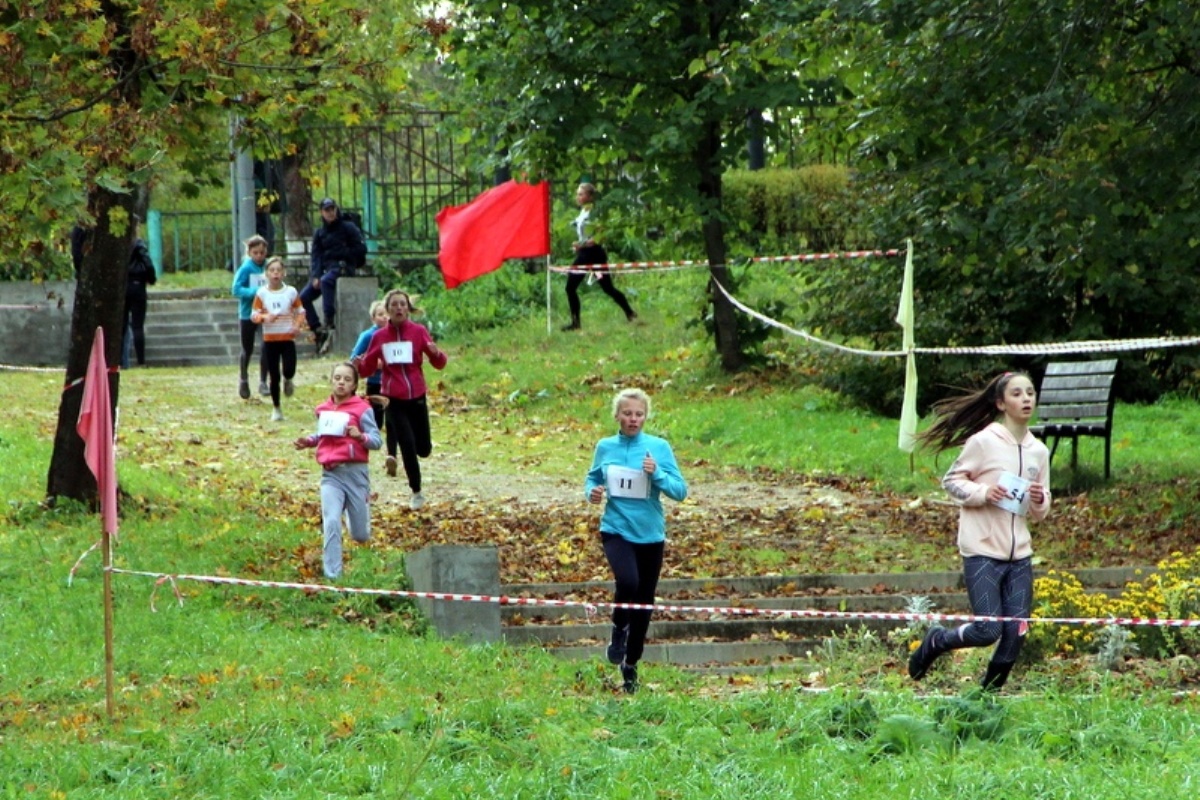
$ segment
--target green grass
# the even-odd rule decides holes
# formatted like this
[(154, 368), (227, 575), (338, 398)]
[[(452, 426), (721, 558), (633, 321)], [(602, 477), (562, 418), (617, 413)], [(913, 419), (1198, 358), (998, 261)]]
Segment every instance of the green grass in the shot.
[[(644, 665), (645, 691), (624, 698), (608, 665), (564, 663), (537, 649), (463, 645), (436, 640), (409, 606), (382, 608), (372, 600), (259, 588), (179, 584), (182, 607), (168, 584), (115, 575), (116, 719), (105, 716), (100, 569), (93, 553), (68, 587), (66, 573), (99, 533), (97, 517), (70, 506), (41, 508), (62, 375), (9, 372), (0, 383), (6, 414), (0, 425), (0, 494), (6, 500), (0, 548), (0, 798), (275, 798), (380, 797), (448, 798), (1039, 797), (1191, 797), (1200, 775), (1200, 718), (1195, 697), (1174, 695), (1169, 664), (1159, 677), (1096, 672), (1084, 661), (1034, 664), (1001, 699), (916, 695), (892, 645), (850, 635), (814, 655), (832, 692), (806, 693), (807, 675), (785, 667), (758, 679), (695, 677), (663, 664)], [(611, 431), (608, 400), (617, 385), (639, 382), (655, 397), (654, 429), (667, 434), (691, 476), (805, 480), (817, 475), (863, 479), (907, 496), (931, 493), (951, 456), (909, 458), (895, 449), (896, 421), (863, 413), (793, 375), (764, 372), (729, 378), (719, 373), (666, 292), (648, 284), (634, 299), (644, 323), (630, 326), (598, 292), (586, 295), (584, 335), (546, 334), (544, 318), (530, 318), (499, 331), (446, 339), (451, 366), (434, 377), (436, 445), (474, 458), (499, 479), (519, 473), (580, 480), (596, 438)], [(264, 406), (212, 402), (205, 387), (231, 383), (232, 369), (134, 370), (123, 375), (119, 467), (125, 499), (118, 563), (160, 571), (293, 578), (297, 553), (317, 539), (310, 455), (295, 455), (288, 442), (302, 414), (322, 396), (327, 362), (305, 362), (283, 435), (265, 424)], [(1104, 499), (1115, 516), (1140, 504), (1164, 507), (1169, 524), (1193, 525), (1200, 408), (1174, 400), (1149, 407), (1118, 406), (1113, 481), (1099, 482), (1100, 444), (1085, 440), (1074, 476), (1061, 451), (1054, 475)], [(404, 586), (402, 553), (351, 547), (355, 585)], [(772, 569), (777, 553), (767, 547), (750, 555)], [(801, 347), (779, 351), (802, 360)]]

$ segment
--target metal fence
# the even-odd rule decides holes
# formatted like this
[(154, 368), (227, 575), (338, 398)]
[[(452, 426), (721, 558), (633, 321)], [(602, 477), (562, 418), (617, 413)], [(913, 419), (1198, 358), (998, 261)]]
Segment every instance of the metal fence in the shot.
[(468, 202), (492, 183), (468, 168), (469, 142), (453, 136), (449, 130), (456, 115), (444, 112), (421, 112), (394, 116), (378, 124), (351, 127), (327, 126), (309, 128), (306, 160), (311, 166), (313, 182), (323, 194), (335, 197), (344, 208), (360, 211), (371, 252), (399, 261), (432, 259), (437, 255), (438, 239), (435, 216), (443, 207)]
[(161, 211), (162, 262), (159, 266), (161, 272), (189, 272), (229, 268), (233, 242), (233, 234), (230, 211), (175, 212)]

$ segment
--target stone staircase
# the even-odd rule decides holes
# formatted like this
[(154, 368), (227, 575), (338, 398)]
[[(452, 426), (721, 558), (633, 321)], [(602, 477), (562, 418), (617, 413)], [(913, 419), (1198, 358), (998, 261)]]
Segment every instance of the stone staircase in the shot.
[[(238, 301), (230, 295), (218, 295), (214, 289), (150, 291), (146, 323), (146, 366), (157, 367), (204, 366), (236, 366), (241, 350), (238, 317)], [(314, 346), (306, 336), (297, 339), (299, 357), (315, 356)], [(257, 344), (255, 351), (257, 357), (261, 344)]]
[[(847, 619), (679, 611), (656, 612), (648, 633), (645, 660), (651, 663), (669, 663), (690, 670), (721, 674), (761, 672), (785, 666), (800, 667), (834, 634), (865, 629), (881, 635), (907, 624), (902, 621), (878, 619)], [(658, 604), (672, 606), (765, 609), (806, 609), (855, 613), (904, 613), (909, 597), (920, 595), (931, 599), (934, 613), (970, 613), (960, 572), (892, 574), (787, 576), (660, 581)], [(547, 608), (532, 606), (502, 606), (502, 636), (509, 644), (541, 646), (566, 659), (603, 658), (610, 631), (609, 609), (604, 608), (589, 616), (586, 608)], [(575, 584), (524, 584), (503, 586), (502, 595), (593, 602), (611, 602), (611, 582), (594, 582)], [(1089, 590), (1117, 593), (1126, 582), (1137, 579), (1137, 567), (1072, 571)]]

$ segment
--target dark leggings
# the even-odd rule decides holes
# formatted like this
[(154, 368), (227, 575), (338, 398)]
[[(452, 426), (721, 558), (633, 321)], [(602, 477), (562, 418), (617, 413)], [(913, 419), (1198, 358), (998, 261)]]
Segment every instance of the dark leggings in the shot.
[[(371, 402), (372, 413), (377, 426), (381, 432), (385, 432), (387, 454), (394, 457), (397, 452), (397, 442), (392, 426), (386, 424), (386, 409)], [(371, 396), (381, 396), (381, 384), (369, 381), (366, 384), (366, 395)]]
[(263, 357), (266, 362), (269, 378), (270, 394), (274, 407), (280, 407), (280, 388), (281, 366), (283, 378), (290, 380), (294, 377), (296, 371), (297, 357), (295, 343), (292, 339), (284, 341), (267, 341), (263, 343)]
[[(250, 319), (239, 319), (239, 327), (241, 350), (239, 365), (241, 379), (248, 379), (248, 365), (253, 356), (256, 336), (261, 327)], [(261, 382), (265, 382), (268, 375), (265, 351), (265, 347), (260, 355), (259, 372)]]
[[(964, 577), (972, 613), (979, 616), (1028, 618), (1032, 608), (1033, 585), (1032, 558), (1009, 562), (980, 556), (963, 557)], [(945, 642), (950, 649), (988, 646), (999, 641), (991, 660), (999, 664), (1011, 664), (1015, 662), (1023, 644), (1026, 624), (1017, 622), (979, 621), (948, 631)]]
[[(614, 602), (647, 605), (653, 605), (664, 558), (665, 542), (649, 544), (635, 544), (618, 535), (602, 532), (601, 537), (604, 552), (614, 576), (615, 584)], [(652, 611), (615, 608), (612, 614), (613, 625), (617, 627), (629, 626), (625, 662), (630, 665), (636, 665), (643, 654), (646, 634), (651, 620)]]
[(148, 303), (148, 294), (143, 284), (127, 287), (125, 310), (125, 327), (131, 330), (133, 347), (138, 365), (145, 365), (145, 333), (144, 329)]
[[(613, 283), (608, 271), (599, 271), (591, 273), (596, 275), (598, 285), (620, 307), (627, 317), (632, 317), (634, 313), (625, 296)], [(573, 319), (577, 319), (581, 311), (581, 305), (578, 293), (579, 288), (587, 278), (587, 273), (572, 273), (568, 275), (566, 291), (570, 313)], [(607, 263), (607, 255), (602, 246), (594, 245), (587, 247), (583, 247), (578, 250), (572, 266), (582, 266)]]
[(390, 398), (386, 413), (387, 434), (389, 439), (394, 435), (399, 448), (404, 469), (412, 492), (417, 493), (421, 491), (422, 479), (419, 458), (429, 457), (432, 450), (431, 434), (426, 397), (422, 396), (415, 399), (407, 400)]

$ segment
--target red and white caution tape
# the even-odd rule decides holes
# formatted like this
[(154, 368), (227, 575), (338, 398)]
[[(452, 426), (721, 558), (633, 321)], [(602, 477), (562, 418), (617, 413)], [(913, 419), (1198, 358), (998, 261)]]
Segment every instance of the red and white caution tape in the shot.
[[(162, 573), (109, 568), (112, 573), (154, 578), (157, 586), (170, 582), (181, 605), (182, 597), (176, 584), (181, 580), (223, 585), (299, 590), (308, 593), (327, 592), (441, 601), (490, 603), (502, 606), (519, 606), (557, 608), (581, 608), (591, 613), (599, 609), (624, 609), (693, 614), (707, 614), (745, 617), (756, 616), (853, 620), (982, 622), (1015, 622), (1094, 626), (1145, 626), (1187, 628), (1200, 628), (1200, 619), (1138, 618), (1088, 618), (1068, 617), (1028, 618), (963, 614), (906, 613), (900, 612), (851, 612), (808, 609), (762, 609), (750, 607), (708, 606), (592, 602), (473, 594), (360, 588), (293, 582), (268, 581), (220, 576)], [(153, 595), (150, 602), (154, 609)]]
[[(591, 265), (577, 265), (549, 266), (551, 272), (570, 274), (580, 274), (608, 270), (619, 270), (664, 271), (711, 266), (708, 260), (670, 260), (668, 261), (641, 261), (619, 262)], [(898, 255), (906, 251), (898, 249), (889, 250), (868, 250), (753, 257), (746, 259), (746, 263), (802, 262), (873, 257), (889, 257)]]

